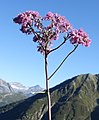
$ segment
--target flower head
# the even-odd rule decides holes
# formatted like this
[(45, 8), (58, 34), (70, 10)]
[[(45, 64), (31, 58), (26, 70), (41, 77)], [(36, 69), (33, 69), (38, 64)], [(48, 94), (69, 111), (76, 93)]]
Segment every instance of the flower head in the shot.
[(53, 14), (52, 12), (48, 12), (44, 18), (44, 20), (47, 20), (51, 21), (50, 27), (51, 29), (51, 27), (54, 28), (56, 33), (62, 33), (67, 32), (70, 28), (71, 30), (71, 25), (68, 21), (64, 16), (60, 16), (59, 14)]
[(68, 38), (72, 44), (81, 44), (86, 46), (86, 47), (90, 45), (91, 41), (86, 33), (81, 29), (78, 30), (72, 29), (72, 27), (68, 20), (65, 17), (58, 14), (55, 14), (51, 12), (48, 12), (44, 17), (40, 16), (38, 12), (34, 11), (27, 11), (25, 12), (20, 14), (12, 20), (16, 23), (20, 25), (21, 25), (21, 29), (20, 29), (23, 33), (30, 34), (34, 34), (33, 39), (33, 41), (38, 43), (38, 51), (39, 51), (44, 54), (45, 53), (45, 49), (47, 49), (47, 52), (50, 52), (52, 44), (53, 39), (54, 40), (57, 40), (59, 37), (60, 33), (64, 33), (70, 36)]
[(87, 32), (83, 32), (85, 31), (81, 29), (77, 30), (75, 29), (71, 31), (70, 34), (70, 42), (73, 44), (81, 44), (87, 47), (90, 46), (91, 41), (86, 33)]
[(14, 21), (14, 22), (18, 24), (21, 24), (22, 25), (20, 30), (24, 33), (29, 34), (31, 34), (32, 31), (30, 31), (29, 26), (32, 26), (33, 22), (37, 19), (39, 18), (39, 13), (35, 11), (27, 11), (25, 12), (20, 14), (12, 20)]

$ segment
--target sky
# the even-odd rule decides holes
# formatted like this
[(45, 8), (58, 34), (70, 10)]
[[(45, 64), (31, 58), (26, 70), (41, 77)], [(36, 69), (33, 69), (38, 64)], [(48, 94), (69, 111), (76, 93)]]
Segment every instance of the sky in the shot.
[[(39, 85), (44, 88), (45, 88), (45, 84), (44, 63), (44, 57), (38, 52), (37, 51), (37, 44), (35, 44), (32, 40), (32, 36), (24, 35), (26, 34), (21, 33), (20, 28), (21, 27), (13, 22), (13, 18), (17, 16), (20, 13), (30, 10), (37, 11), (43, 16), (48, 12), (50, 11), (54, 13), (57, 13), (61, 15), (66, 17), (73, 27), (79, 29), (79, 28), (83, 28), (87, 33), (92, 41), (91, 45), (88, 48), (81, 45), (78, 48), (67, 60), (63, 65), (61, 68), (49, 82), (50, 86), (51, 87), (52, 87), (68, 79), (80, 74), (84, 74), (88, 73), (95, 74), (99, 74), (99, 62), (98, 64), (99, 58), (99, 25), (99, 0), (46, 0), (1, 0), (0, 3), (0, 12), (1, 10), (0, 19), (0, 78), (7, 81), (8, 82), (19, 82), (26, 86), (31, 87), (29, 86)], [(66, 55), (73, 47), (68, 41), (66, 45), (54, 53), (52, 53), (49, 57), (49, 75), (52, 73)], [(55, 45), (58, 45), (63, 39), (61, 36), (56, 42)]]

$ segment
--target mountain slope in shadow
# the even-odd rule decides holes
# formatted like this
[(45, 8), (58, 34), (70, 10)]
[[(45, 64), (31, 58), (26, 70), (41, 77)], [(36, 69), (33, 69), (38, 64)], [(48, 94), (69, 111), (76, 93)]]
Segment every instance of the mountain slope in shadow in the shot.
[[(52, 108), (52, 120), (99, 120), (99, 79), (99, 74), (95, 75), (89, 74), (82, 74), (65, 81), (62, 83), (50, 89), (51, 94)], [(39, 93), (34, 96), (22, 101), (10, 104), (6, 106), (0, 108), (0, 120), (48, 120), (47, 115), (48, 117), (47, 108), (47, 97), (46, 93)], [(96, 117), (97, 115), (97, 119)]]

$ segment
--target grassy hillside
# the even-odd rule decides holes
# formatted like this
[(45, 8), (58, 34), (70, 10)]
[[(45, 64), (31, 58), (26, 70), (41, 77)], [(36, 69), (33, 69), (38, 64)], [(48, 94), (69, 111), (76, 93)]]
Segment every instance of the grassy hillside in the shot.
[[(80, 75), (68, 80), (67, 80), (60, 84), (50, 89), (52, 102), (52, 120), (99, 120), (99, 75), (83, 74), (85, 75)], [(23, 101), (17, 102), (7, 106), (1, 108), (0, 111), (0, 120), (48, 120), (47, 115), (47, 100), (46, 93), (42, 93), (34, 96)]]

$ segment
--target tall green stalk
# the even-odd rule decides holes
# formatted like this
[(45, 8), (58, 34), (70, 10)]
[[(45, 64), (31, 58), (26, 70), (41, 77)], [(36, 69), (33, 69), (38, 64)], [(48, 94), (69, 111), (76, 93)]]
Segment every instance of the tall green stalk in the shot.
[(48, 102), (48, 120), (51, 120), (51, 99), (50, 95), (49, 86), (48, 73), (48, 59), (47, 50), (45, 50), (45, 73), (46, 85), (46, 89)]

